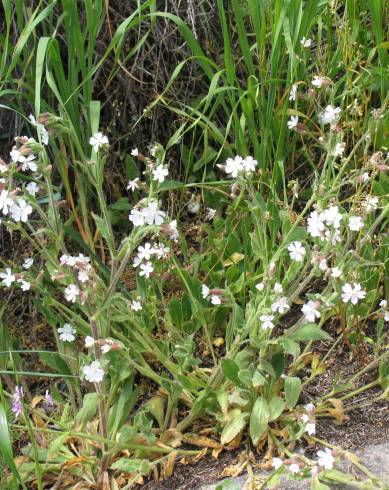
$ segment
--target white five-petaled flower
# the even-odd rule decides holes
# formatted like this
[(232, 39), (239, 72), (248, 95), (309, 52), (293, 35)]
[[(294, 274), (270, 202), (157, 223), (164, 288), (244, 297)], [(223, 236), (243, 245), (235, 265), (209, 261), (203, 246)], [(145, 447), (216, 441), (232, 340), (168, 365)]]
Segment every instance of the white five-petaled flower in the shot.
[(250, 156), (248, 156), (244, 158), (242, 163), (244, 171), (248, 173), (253, 172), (254, 172), (257, 165), (257, 160), (254, 159)]
[(92, 347), (93, 346), (95, 342), (94, 338), (90, 336), (86, 336), (84, 341), (85, 343), (85, 347), (88, 348)]
[(33, 210), (32, 208), (24, 199), (20, 198), (17, 203), (14, 202), (12, 206), (10, 208), (10, 213), (13, 220), (17, 222), (22, 222), (26, 223), (28, 220), (29, 215), (31, 214)]
[(341, 269), (337, 267), (333, 267), (331, 270), (331, 277), (334, 278), (339, 278), (342, 274), (342, 273)]
[(11, 285), (16, 279), (15, 275), (12, 272), (11, 268), (7, 267), (6, 269), (5, 267), (5, 272), (1, 272), (0, 274), (0, 278), (2, 278), (3, 279), (2, 284), (9, 288)]
[(311, 46), (312, 41), (309, 37), (308, 40), (304, 35), (300, 41), (300, 42), (303, 47), (303, 48), (307, 48)]
[(299, 262), (303, 261), (303, 259), (306, 253), (306, 251), (300, 241), (295, 241), (291, 243), (290, 243), (288, 247), (289, 254), (292, 260)]
[(333, 227), (337, 229), (340, 227), (340, 223), (343, 217), (339, 210), (338, 206), (331, 206), (324, 211), (322, 212), (320, 216), (325, 222), (328, 226), (332, 225)]
[(129, 220), (132, 222), (135, 227), (142, 226), (145, 224), (145, 218), (143, 212), (135, 208), (133, 208), (129, 216)]
[(133, 179), (135, 180), (129, 180), (126, 188), (127, 190), (131, 190), (133, 192), (139, 188), (139, 184), (138, 184), (140, 179), (138, 178)]
[(333, 468), (335, 460), (334, 455), (333, 457), (332, 452), (329, 448), (325, 448), (325, 451), (321, 450), (317, 452), (319, 466), (329, 470)]
[(368, 213), (377, 209), (379, 203), (379, 199), (377, 197), (373, 196), (367, 196), (364, 202), (362, 202), (362, 206), (366, 211)]
[(93, 383), (98, 383), (102, 381), (105, 373), (103, 369), (101, 367), (100, 361), (96, 360), (89, 365), (84, 366), (83, 369), (83, 373), (86, 380)]
[(324, 125), (329, 124), (333, 125), (338, 119), (341, 112), (341, 108), (339, 107), (334, 108), (333, 106), (329, 105), (327, 105), (324, 111), (320, 113), (319, 114), (318, 118), (320, 123)]
[(287, 124), (288, 129), (293, 129), (297, 127), (298, 123), (298, 116), (294, 116), (292, 115), (288, 121)]
[(22, 291), (29, 291), (31, 287), (31, 286), (30, 282), (26, 281), (23, 279), (18, 279), (18, 281), (17, 281), (21, 286)]
[(273, 312), (277, 312), (277, 311), (281, 314), (282, 314), (289, 310), (290, 308), (286, 297), (278, 297), (275, 302), (271, 305), (271, 309)]
[(154, 269), (152, 263), (148, 261), (148, 262), (140, 264), (140, 268), (141, 270), (139, 274), (140, 276), (144, 276), (147, 278), (149, 278), (151, 273), (155, 270)]
[(274, 319), (274, 315), (261, 315), (260, 317), (261, 325), (263, 329), (273, 329), (274, 327), (273, 321)]
[(158, 204), (157, 202), (151, 202), (147, 207), (143, 208), (142, 212), (144, 216), (145, 222), (150, 225), (161, 225), (164, 221), (165, 216), (166, 218), (166, 213), (163, 211), (159, 209)]
[(320, 311), (318, 310), (319, 304), (320, 303), (311, 300), (306, 304), (304, 304), (302, 308), (302, 312), (304, 315), (305, 319), (309, 322), (313, 323), (314, 322), (321, 317)]
[(137, 149), (136, 147), (131, 150), (131, 155), (135, 157), (137, 157), (139, 154), (138, 147)]
[(265, 283), (263, 281), (255, 285), (255, 288), (259, 291), (263, 291), (265, 287)]
[(29, 116), (28, 116), (32, 124), (32, 125), (36, 127), (40, 136), (41, 141), (44, 145), (48, 145), (49, 139), (49, 134), (45, 127), (42, 123), (37, 122), (35, 118), (31, 113)]
[(90, 138), (89, 142), (90, 144), (96, 152), (99, 151), (100, 147), (104, 146), (105, 145), (109, 145), (109, 141), (107, 137), (101, 132), (97, 132)]
[(9, 196), (9, 191), (4, 189), (0, 192), (0, 211), (2, 211), (3, 215), (7, 215), (8, 214), (11, 207), (14, 203), (13, 199)]
[(324, 216), (323, 216), (316, 211), (312, 211), (310, 215), (307, 220), (308, 224), (307, 230), (309, 234), (313, 237), (320, 237), (324, 231), (325, 227), (324, 222)]
[(276, 470), (282, 466), (283, 464), (283, 463), (282, 459), (275, 457), (273, 457), (272, 460), (272, 465)]
[(243, 169), (243, 160), (241, 156), (237, 156), (233, 158), (228, 158), (226, 162), (225, 171), (226, 173), (231, 175), (232, 178), (236, 178), (238, 175)]
[(111, 349), (112, 347), (111, 343), (107, 343), (102, 346), (101, 347), (101, 352), (104, 354), (108, 353)]
[(79, 295), (80, 294), (80, 290), (78, 286), (75, 284), (70, 284), (65, 290), (64, 292), (65, 298), (68, 302), (70, 302), (74, 303)]
[(35, 183), (37, 182), (30, 181), (26, 186), (26, 190), (31, 196), (35, 197), (35, 196), (39, 190), (39, 186)]
[(203, 298), (208, 300), (214, 305), (220, 305), (221, 303), (221, 299), (219, 295), (215, 294), (211, 294), (211, 292), (209, 288), (206, 285), (202, 285), (202, 296)]
[(58, 328), (59, 337), (61, 341), (67, 342), (71, 342), (75, 340), (75, 336), (76, 330), (69, 323), (65, 323), (62, 328)]
[(148, 261), (155, 252), (153, 248), (149, 242), (146, 242), (143, 247), (142, 245), (138, 247), (138, 252), (137, 256), (138, 256), (140, 260), (144, 260)]
[(353, 231), (360, 231), (364, 226), (364, 224), (361, 217), (357, 216), (350, 216), (348, 225), (350, 230)]
[(345, 151), (346, 145), (344, 142), (339, 142), (338, 144), (337, 142), (333, 150), (333, 156), (336, 158), (343, 155), (344, 151)]
[(364, 299), (366, 295), (366, 291), (362, 289), (361, 285), (357, 283), (354, 283), (353, 286), (349, 283), (346, 283), (342, 288), (342, 294), (341, 296), (344, 303), (350, 302), (354, 305), (356, 305), (360, 299)]
[(160, 183), (164, 182), (165, 178), (166, 177), (167, 177), (169, 172), (167, 167), (161, 164), (156, 167), (156, 168), (152, 170), (153, 179), (158, 181)]
[(283, 292), (283, 288), (281, 284), (277, 282), (274, 284), (273, 291), (274, 292), (278, 294), (282, 293)]
[(140, 299), (140, 297), (136, 298), (138, 299), (132, 301), (131, 304), (131, 309), (134, 311), (141, 311), (142, 309), (142, 305)]
[(314, 76), (313, 80), (311, 82), (312, 85), (317, 88), (320, 88), (324, 86), (328, 86), (331, 80), (326, 77), (318, 76)]
[(207, 208), (206, 209), (205, 220), (208, 221), (212, 221), (216, 214), (216, 209), (214, 209), (209, 207)]
[(364, 172), (360, 177), (360, 180), (364, 183), (366, 183), (370, 181), (370, 176), (368, 172)]
[(291, 88), (289, 95), (289, 100), (291, 101), (295, 101), (297, 93), (298, 85), (297, 83), (294, 83)]
[(22, 161), (22, 167), (21, 167), (23, 171), (31, 170), (32, 172), (36, 172), (38, 168), (35, 159), (35, 155), (31, 154), (26, 157), (22, 156), (23, 160), (18, 159), (20, 160), (18, 161)]
[(27, 270), (30, 269), (34, 262), (34, 260), (31, 256), (30, 258), (26, 258), (22, 265), (22, 269), (23, 268)]
[(82, 283), (86, 283), (89, 279), (89, 275), (87, 270), (80, 270), (78, 273), (78, 280)]

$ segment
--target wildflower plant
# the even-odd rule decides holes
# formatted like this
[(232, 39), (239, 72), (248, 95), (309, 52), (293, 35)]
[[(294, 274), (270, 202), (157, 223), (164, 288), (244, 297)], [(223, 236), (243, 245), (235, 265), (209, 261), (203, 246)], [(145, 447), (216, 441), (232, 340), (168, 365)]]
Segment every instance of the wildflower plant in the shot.
[[(17, 234), (34, 250), (28, 258), (4, 260), (0, 272), (2, 293), (26, 295), (51, 328), (56, 350), (36, 352), (49, 371), (33, 374), (50, 380), (40, 395), (30, 393), (24, 380), (32, 373), (25, 368), (23, 354), (8, 346), (2, 368), (1, 401), (12, 413), (2, 418), (15, 431), (27, 431), (31, 444), (19, 469), (25, 482), (37, 480), (41, 489), (45, 474), (67, 472), (103, 489), (109, 475), (129, 474), (129, 486), (158, 471), (168, 475), (178, 457), (188, 462), (202, 456), (203, 445), (217, 450), (237, 448), (244, 440), (255, 450), (269, 449), (276, 479), (285, 471), (295, 478), (309, 476), (317, 489), (340, 479), (334, 465), (345, 455), (332, 447), (319, 448), (314, 460), (289, 451), (299, 441), (322, 444), (315, 434), (320, 417), (332, 417), (341, 423), (353, 406), (348, 400), (374, 386), (380, 389), (372, 402), (387, 399), (389, 382), (388, 355), (382, 348), (389, 316), (387, 304), (388, 238), (388, 159), (378, 138), (382, 122), (373, 112), (361, 132), (352, 130), (359, 117), (336, 92), (331, 73), (322, 76), (310, 74), (306, 59), (314, 41), (309, 32), (314, 17), (323, 6), (307, 1), (293, 42), (282, 18), (295, 25), (298, 19), (289, 10), (275, 11), (280, 27), (272, 33), (271, 80), (275, 79), (281, 40), (278, 33), (282, 28), (290, 57), (287, 89), (280, 85), (280, 117), (272, 110), (276, 100), (275, 86), (257, 80), (239, 5), (232, 1), (249, 81), (246, 89), (241, 86), (234, 70), (227, 22), (221, 2), (217, 1), (226, 53), (226, 73), (213, 74), (191, 37), (186, 33), (211, 82), (210, 93), (196, 108), (179, 113), (185, 118), (197, 113), (194, 135), (208, 110), (216, 114), (219, 105), (229, 116), (224, 135), (210, 122), (203, 132), (221, 147), (212, 153), (214, 181), (174, 182), (169, 151), (179, 142), (185, 144), (186, 123), (172, 136), (166, 147), (156, 143), (148, 151), (134, 148), (130, 152), (137, 172), (124, 186), (118, 210), (126, 225), (116, 226), (105, 185), (113, 137), (100, 126), (100, 104), (90, 99), (88, 131), (75, 132), (75, 119), (62, 111), (31, 115), (25, 119), (25, 133), (33, 136), (16, 136), (8, 157), (0, 166), (0, 217), (4, 233)], [(364, 342), (376, 341), (376, 359), (341, 385), (312, 401), (307, 388), (325, 371), (328, 359), (340, 345), (353, 357)], [(180, 206), (171, 205), (170, 192), (184, 193), (189, 189), (201, 192), (201, 199), (191, 198), (185, 207), (190, 215), (204, 217), (196, 247), (190, 247)], [(312, 170), (308, 178), (287, 174), (284, 163), (293, 155), (280, 149), (287, 141)], [(247, 2), (254, 27), (258, 59), (264, 59), (260, 40), (264, 41), (257, 2)], [(210, 108), (221, 75), (238, 92)], [(68, 151), (77, 164), (72, 183), (63, 160)], [(355, 381), (370, 370), (376, 378), (368, 385), (356, 388)], [(370, 339), (367, 327), (374, 322), (378, 339)], [(386, 115), (386, 99), (377, 111)], [(206, 423), (208, 438), (198, 434)], [(93, 194), (93, 200), (85, 200), (85, 192)], [(260, 129), (251, 114), (259, 115)]]

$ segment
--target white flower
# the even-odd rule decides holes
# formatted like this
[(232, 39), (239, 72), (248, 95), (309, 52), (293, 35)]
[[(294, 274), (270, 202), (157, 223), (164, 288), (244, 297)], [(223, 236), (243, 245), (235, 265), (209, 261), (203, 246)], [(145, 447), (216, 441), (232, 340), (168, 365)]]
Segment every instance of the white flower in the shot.
[(332, 225), (336, 229), (340, 227), (340, 223), (343, 217), (339, 210), (338, 206), (331, 206), (328, 208), (320, 215), (321, 219), (325, 221), (325, 222), (328, 226)]
[(145, 276), (147, 279), (154, 270), (153, 266), (151, 262), (146, 262), (145, 264), (141, 264), (140, 267), (141, 270), (139, 274), (141, 276)]
[(104, 344), (101, 348), (101, 352), (104, 354), (108, 353), (111, 349), (111, 345), (108, 343), (106, 344)]
[(314, 77), (311, 83), (314, 87), (319, 88), (323, 87), (321, 86), (325, 86), (329, 85), (330, 81), (327, 77), (315, 76)]
[(315, 410), (315, 405), (312, 403), (307, 403), (309, 404), (304, 405), (304, 409), (308, 412), (313, 413)]
[(370, 176), (368, 172), (364, 172), (361, 176), (361, 178), (360, 176), (362, 182), (365, 183), (369, 182), (370, 180)]
[(288, 247), (289, 254), (292, 260), (299, 262), (303, 261), (303, 259), (306, 253), (306, 251), (300, 241), (295, 241), (291, 243), (290, 243)]
[(21, 286), (22, 291), (26, 291), (30, 290), (31, 286), (30, 282), (26, 281), (23, 279), (18, 279), (18, 281), (17, 281)]
[(241, 156), (237, 156), (234, 158), (228, 158), (226, 162), (225, 171), (226, 173), (231, 175), (232, 178), (236, 178), (240, 172), (244, 169), (243, 162), (243, 160)]
[(324, 223), (324, 216), (316, 211), (312, 211), (310, 215), (307, 220), (308, 224), (307, 230), (309, 234), (313, 237), (320, 237), (325, 228)]
[(283, 292), (283, 288), (281, 284), (277, 282), (276, 282), (274, 286), (273, 291), (274, 292), (278, 294), (282, 293)]
[(337, 267), (333, 267), (331, 270), (331, 277), (334, 278), (339, 278), (342, 274), (342, 273), (341, 269)]
[(283, 461), (279, 458), (275, 457), (272, 458), (272, 463), (273, 467), (277, 470), (279, 468), (283, 465)]
[(135, 157), (137, 157), (139, 154), (138, 148), (133, 148), (131, 151), (131, 155)]
[(255, 287), (258, 291), (262, 291), (264, 288), (265, 287), (265, 283), (263, 282), (258, 283)]
[(35, 155), (31, 154), (26, 157), (22, 156), (21, 155), (22, 160), (20, 159), (18, 160), (22, 162), (22, 167), (21, 167), (23, 171), (31, 170), (32, 172), (36, 172), (38, 168), (36, 163), (35, 160)]
[(310, 435), (314, 435), (316, 432), (316, 427), (315, 423), (311, 422), (308, 422), (305, 427), (305, 431)]
[(306, 304), (304, 304), (302, 308), (302, 312), (304, 315), (305, 319), (309, 322), (313, 323), (314, 322), (321, 317), (321, 315), (318, 309), (318, 302), (315, 302), (311, 300)]
[(274, 319), (274, 315), (261, 315), (260, 317), (261, 325), (263, 329), (273, 329), (274, 327), (273, 321)]
[(377, 209), (379, 203), (379, 199), (377, 197), (373, 196), (367, 196), (365, 201), (363, 203), (362, 201), (362, 206), (366, 211), (368, 213), (372, 211)]
[(212, 221), (216, 214), (216, 209), (214, 209), (209, 207), (207, 208), (206, 209), (205, 220), (208, 221)]
[(143, 226), (145, 222), (145, 218), (143, 212), (135, 208), (133, 208), (129, 216), (129, 220), (132, 222), (135, 227), (139, 226)]
[(94, 338), (90, 336), (86, 336), (85, 339), (85, 347), (88, 348), (92, 347), (93, 346), (95, 342)]
[(317, 452), (318, 460), (318, 464), (322, 467), (329, 470), (333, 468), (335, 460), (335, 459), (332, 454), (332, 452), (329, 448), (325, 448), (325, 451), (321, 450)]
[(164, 221), (165, 216), (166, 218), (166, 213), (158, 209), (158, 203), (156, 202), (151, 202), (147, 207), (142, 210), (142, 213), (147, 224), (151, 225), (155, 224), (156, 225), (161, 225)]
[(389, 312), (388, 310), (384, 310), (384, 320), (385, 322), (389, 322)]
[(282, 314), (289, 310), (290, 306), (289, 308), (288, 302), (286, 297), (279, 297), (281, 298), (277, 298), (275, 302), (271, 305), (271, 309), (273, 312), (277, 312), (277, 311), (281, 314)]
[(37, 128), (41, 140), (44, 145), (48, 145), (49, 139), (49, 135), (44, 125), (36, 121), (35, 117), (31, 114), (28, 116), (33, 126)]
[(221, 303), (221, 299), (219, 295), (211, 295), (210, 302), (211, 300), (211, 304), (216, 305), (220, 305)]
[(6, 165), (0, 158), (0, 174), (6, 173), (9, 169), (8, 165)]
[(329, 105), (327, 105), (324, 111), (320, 113), (319, 114), (318, 118), (320, 123), (324, 125), (329, 124), (334, 124), (338, 119), (341, 112), (341, 108), (339, 107), (334, 108), (333, 106)]
[(103, 378), (105, 373), (103, 369), (101, 367), (100, 361), (96, 360), (89, 365), (83, 367), (83, 373), (85, 377), (86, 380), (93, 383), (97, 383), (101, 382)]
[(209, 295), (210, 290), (206, 285), (202, 285), (202, 296), (205, 300)]
[(253, 159), (251, 156), (247, 156), (243, 161), (242, 163), (244, 171), (248, 173), (255, 171), (255, 169), (258, 164), (257, 160)]
[(152, 170), (152, 174), (155, 181), (156, 180), (160, 183), (164, 182), (165, 178), (166, 177), (167, 177), (169, 172), (167, 168), (161, 164), (156, 167), (156, 168)]
[(141, 298), (137, 298), (137, 300), (133, 300), (131, 304), (131, 309), (134, 311), (141, 311), (142, 309), (142, 305), (139, 299)]
[(332, 245), (336, 245), (336, 243), (341, 241), (341, 239), (340, 230), (335, 228), (332, 230), (326, 229), (325, 232), (325, 236), (326, 240), (331, 242)]
[(349, 219), (349, 223), (348, 225), (350, 230), (353, 231), (360, 231), (364, 226), (363, 222), (361, 217), (357, 216), (350, 216)]
[(11, 268), (7, 267), (5, 270), (5, 273), (3, 272), (0, 273), (0, 278), (2, 278), (3, 279), (2, 284), (9, 288), (11, 285), (16, 279), (15, 275), (12, 273)]
[(29, 215), (31, 214), (33, 210), (31, 206), (23, 199), (19, 199), (17, 203), (15, 203), (10, 207), (10, 211), (12, 219), (17, 222), (22, 222), (26, 223), (28, 220)]
[(65, 298), (68, 302), (70, 302), (74, 303), (79, 295), (80, 294), (80, 290), (78, 286), (75, 284), (70, 284), (65, 290), (64, 292)]
[(13, 206), (14, 202), (9, 195), (9, 191), (4, 189), (0, 192), (0, 211), (2, 211), (3, 215), (7, 215), (9, 212), (10, 207)]
[(85, 283), (86, 282), (89, 280), (89, 275), (87, 270), (80, 270), (78, 273), (78, 279), (81, 283)]
[(307, 48), (311, 46), (312, 40), (310, 39), (305, 38), (307, 37), (302, 37), (302, 40), (301, 38), (300, 42), (303, 47), (303, 48)]
[(10, 155), (12, 162), (16, 163), (21, 162), (23, 162), (25, 158), (18, 149), (13, 149), (12, 151), (11, 149)]
[(139, 188), (139, 187), (138, 183), (140, 179), (138, 178), (133, 179), (135, 180), (129, 180), (126, 189), (129, 190), (134, 191)]
[(34, 260), (31, 256), (31, 258), (26, 258), (23, 264), (22, 263), (22, 268), (26, 269), (26, 270), (30, 269), (34, 262)]
[(37, 182), (29, 182), (26, 186), (26, 190), (31, 196), (35, 197), (35, 196), (39, 190), (39, 186), (35, 183)]
[(387, 301), (384, 299), (380, 301), (379, 306), (384, 309), (387, 307)]
[(136, 268), (142, 263), (142, 258), (141, 258), (138, 256), (136, 256), (133, 261), (133, 267)]
[(153, 248), (149, 242), (148, 242), (143, 246), (139, 246), (138, 248), (138, 252), (137, 256), (138, 256), (140, 260), (144, 260), (148, 261), (155, 252)]
[(325, 258), (321, 258), (319, 262), (319, 269), (324, 272), (328, 269), (327, 262)]
[(289, 96), (289, 100), (291, 101), (295, 101), (297, 93), (298, 85), (299, 84), (294, 83), (291, 88)]
[(298, 473), (300, 470), (300, 468), (298, 464), (297, 463), (293, 463), (291, 464), (287, 467), (290, 472), (294, 474)]
[(187, 204), (187, 208), (189, 213), (192, 214), (198, 214), (198, 213), (200, 209), (200, 203), (196, 200), (191, 198), (191, 199)]
[(333, 151), (333, 155), (336, 159), (338, 156), (342, 156), (345, 150), (346, 146), (347, 145), (343, 142), (341, 142), (336, 144), (334, 149)]
[(170, 250), (170, 248), (166, 246), (165, 246), (161, 243), (159, 244), (155, 244), (153, 245), (153, 249), (154, 253), (159, 260), (162, 259), (164, 259), (168, 257)]
[(62, 328), (58, 328), (59, 337), (61, 341), (67, 342), (71, 342), (75, 340), (75, 335), (76, 331), (69, 323), (65, 323)]
[(344, 303), (350, 302), (354, 305), (356, 305), (360, 299), (364, 299), (366, 295), (366, 291), (362, 289), (360, 284), (356, 283), (353, 284), (353, 287), (350, 283), (346, 283), (342, 288), (342, 290), (343, 294), (341, 296)]
[(166, 230), (167, 234), (168, 233), (169, 238), (176, 242), (178, 241), (179, 235), (177, 228), (177, 222), (178, 221), (174, 220), (167, 225)]
[(101, 146), (105, 145), (109, 145), (109, 141), (107, 137), (101, 132), (97, 132), (90, 138), (89, 142), (90, 144), (96, 152), (100, 149)]
[(294, 129), (298, 124), (298, 116), (291, 116), (287, 123), (288, 130), (289, 129)]

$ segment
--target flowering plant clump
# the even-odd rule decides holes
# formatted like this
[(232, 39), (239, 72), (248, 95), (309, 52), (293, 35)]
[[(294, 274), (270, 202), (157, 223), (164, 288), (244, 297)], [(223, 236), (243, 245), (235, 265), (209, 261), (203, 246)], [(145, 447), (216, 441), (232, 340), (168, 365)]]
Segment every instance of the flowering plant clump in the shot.
[[(350, 18), (360, 6), (341, 8), (321, 2), (302, 2), (297, 12), (293, 2), (280, 9), (271, 2), (231, 2), (231, 11), (223, 12), (225, 2), (217, 2), (224, 53), (212, 61), (176, 15), (161, 15), (168, 22), (175, 22), (193, 55), (189, 59), (205, 71), (199, 86), (209, 81), (209, 91), (173, 108), (173, 85), (188, 61), (178, 63), (166, 88), (137, 116), (131, 115), (130, 135), (121, 136), (116, 121), (106, 121), (110, 109), (124, 117), (125, 103), (95, 101), (101, 64), (108, 58), (114, 64), (103, 87), (111, 87), (117, 71), (139, 82), (126, 64), (154, 31), (142, 32), (147, 22), (159, 19), (155, 9), (142, 4), (112, 34), (108, 51), (95, 63), (93, 48), (78, 53), (86, 39), (90, 45), (106, 22), (98, 3), (92, 10), (87, 6), (86, 24), (69, 41), (68, 67), (61, 66), (63, 29), (84, 23), (80, 2), (66, 2), (53, 34), (40, 40), (34, 58), (35, 83), (19, 79), (31, 71), (28, 65), (0, 78), (4, 95), (27, 94), (17, 109), (16, 128), (22, 128), (0, 160), (0, 227), (6, 250), (0, 261), (1, 364), (0, 421), (4, 436), (0, 452), (17, 485), (42, 489), (52, 485), (63, 488), (129, 488), (169, 477), (178, 463), (195, 463), (208, 453), (217, 458), (221, 451), (244, 448), (238, 466), (225, 472), (243, 471), (261, 453), (264, 467), (271, 470), (264, 485), (275, 486), (282, 474), (291, 479), (310, 478), (314, 490), (341, 482), (364, 488), (385, 487), (349, 453), (320, 439), (323, 418), (341, 424), (358, 408), (387, 403), (389, 382), (388, 329), (389, 200), (387, 99), (382, 94), (384, 84), (372, 62), (386, 59), (375, 15), (369, 19), (376, 39), (364, 58), (356, 57), (359, 41), (349, 43)], [(158, 104), (171, 109), (177, 118), (164, 145), (138, 139), (135, 147), (133, 130)], [(43, 12), (37, 6), (15, 50), (30, 58), (24, 47), (37, 24), (51, 20), (54, 3), (46, 2)], [(333, 45), (332, 24), (343, 15), (341, 48), (326, 58), (337, 61), (316, 63), (325, 43)], [(367, 477), (365, 482), (343, 473), (339, 462), (349, 458)], [(124, 31), (137, 25), (141, 36), (125, 58)], [(35, 115), (23, 116), (22, 105), (34, 105)], [(14, 333), (26, 323), (32, 338)], [(16, 8), (15, 29), (19, 30), (23, 14)], [(7, 33), (12, 9), (4, 7)], [(0, 74), (9, 51), (5, 41)], [(0, 480), (8, 488), (8, 469)], [(361, 86), (354, 87), (354, 77), (361, 77)], [(345, 360), (348, 370), (343, 372), (339, 359)], [(341, 62), (355, 55), (346, 68)], [(35, 337), (42, 330), (43, 345)], [(232, 30), (227, 20), (236, 17)]]

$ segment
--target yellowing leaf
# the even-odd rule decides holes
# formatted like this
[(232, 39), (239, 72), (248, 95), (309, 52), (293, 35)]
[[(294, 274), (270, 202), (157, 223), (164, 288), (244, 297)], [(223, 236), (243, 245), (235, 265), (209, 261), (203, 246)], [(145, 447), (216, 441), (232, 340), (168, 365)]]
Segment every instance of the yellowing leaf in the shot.
[(234, 253), (227, 259), (223, 262), (223, 266), (225, 267), (229, 267), (230, 266), (238, 263), (244, 259), (244, 255), (236, 252), (237, 253)]

